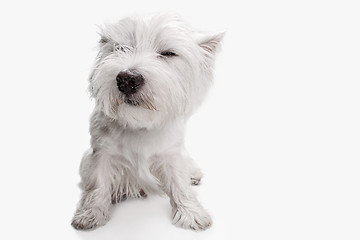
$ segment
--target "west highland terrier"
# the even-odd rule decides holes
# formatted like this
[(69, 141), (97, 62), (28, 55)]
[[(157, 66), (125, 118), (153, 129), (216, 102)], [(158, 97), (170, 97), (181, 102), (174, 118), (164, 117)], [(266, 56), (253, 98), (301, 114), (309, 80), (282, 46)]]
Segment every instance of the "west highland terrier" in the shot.
[(201, 230), (207, 229), (212, 223), (211, 217), (200, 204), (191, 188), (191, 184), (197, 185), (203, 175), (184, 148), (184, 131), (186, 122), (202, 102), (212, 82), (215, 57), (224, 34), (209, 34), (194, 30), (177, 17), (168, 15), (157, 15), (149, 17), (132, 17), (124, 19), (115, 24), (104, 25), (100, 32), (99, 52), (90, 77), (89, 91), (95, 100), (95, 108), (90, 121), (91, 147), (84, 155), (80, 166), (81, 184), (83, 191), (81, 199), (72, 221), (72, 226), (77, 229), (85, 230), (104, 225), (109, 220), (111, 205), (129, 197), (138, 198), (150, 193), (165, 193), (169, 196), (173, 214), (173, 224), (180, 227)]

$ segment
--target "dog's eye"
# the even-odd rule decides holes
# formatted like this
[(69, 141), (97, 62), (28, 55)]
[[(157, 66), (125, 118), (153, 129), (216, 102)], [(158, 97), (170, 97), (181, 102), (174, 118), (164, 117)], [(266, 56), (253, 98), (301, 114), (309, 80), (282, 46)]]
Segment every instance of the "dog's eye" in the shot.
[(114, 44), (114, 51), (117, 51), (126, 52), (127, 48), (121, 45), (116, 44), (115, 46)]
[(161, 56), (168, 57), (178, 56), (176, 53), (170, 50), (166, 50), (168, 51), (164, 51), (160, 53)]

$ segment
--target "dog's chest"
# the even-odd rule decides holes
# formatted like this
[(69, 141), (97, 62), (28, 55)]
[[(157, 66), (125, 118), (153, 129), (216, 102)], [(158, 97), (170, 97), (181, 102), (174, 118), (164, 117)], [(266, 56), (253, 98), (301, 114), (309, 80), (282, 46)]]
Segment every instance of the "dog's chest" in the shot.
[(127, 131), (125, 130), (115, 131), (109, 136), (111, 143), (110, 145), (113, 146), (112, 151), (116, 152), (116, 154), (121, 156), (131, 161), (146, 161), (155, 155), (161, 155), (162, 153), (170, 151), (176, 148), (180, 147), (181, 143), (177, 137), (173, 138), (174, 134), (171, 129), (168, 131)]
[(127, 174), (134, 176), (138, 185), (142, 186), (144, 188), (149, 192), (158, 192), (158, 183), (151, 170), (155, 165), (156, 167), (158, 161), (161, 161), (161, 155), (165, 153), (168, 154), (169, 150), (173, 152), (175, 148), (179, 148), (182, 144), (176, 143), (176, 138), (171, 138), (172, 134), (163, 131), (157, 132), (148, 132), (126, 131), (121, 131), (117, 132), (113, 132), (110, 137), (111, 145), (113, 146), (111, 150), (112, 154), (116, 156), (114, 164), (118, 166), (115, 168), (121, 169), (125, 167)]

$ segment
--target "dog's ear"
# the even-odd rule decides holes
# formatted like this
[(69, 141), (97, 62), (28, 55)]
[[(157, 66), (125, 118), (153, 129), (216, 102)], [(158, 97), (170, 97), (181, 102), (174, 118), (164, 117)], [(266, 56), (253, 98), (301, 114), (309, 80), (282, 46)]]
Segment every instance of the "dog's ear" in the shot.
[(221, 33), (212, 34), (203, 36), (199, 41), (199, 46), (205, 50), (207, 52), (213, 55), (215, 55), (219, 50), (220, 49), (222, 40), (225, 34), (225, 32), (219, 32)]
[(105, 44), (109, 42), (109, 39), (104, 36), (100, 35), (100, 38), (99, 43), (101, 44)]
[(98, 42), (99, 42), (100, 45), (103, 45), (110, 42), (110, 39), (108, 35), (107, 35), (105, 30), (106, 26), (107, 25), (97, 25), (98, 31), (97, 29), (97, 33), (99, 37), (100, 38)]
[(99, 43), (101, 44), (105, 44), (110, 42), (110, 39), (106, 36), (105, 35), (102, 31), (102, 28), (100, 33), (99, 31), (98, 34), (100, 38)]

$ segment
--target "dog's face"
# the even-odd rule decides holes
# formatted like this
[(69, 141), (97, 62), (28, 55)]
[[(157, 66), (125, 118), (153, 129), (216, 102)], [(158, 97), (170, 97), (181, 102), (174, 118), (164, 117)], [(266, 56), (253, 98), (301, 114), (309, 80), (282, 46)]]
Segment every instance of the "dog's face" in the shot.
[(216, 50), (224, 34), (205, 34), (192, 29), (177, 17), (160, 15), (146, 18), (126, 18), (115, 24), (104, 26), (101, 30), (101, 39), (99, 43), (99, 54), (90, 78), (90, 92), (96, 100), (96, 106), (108, 116), (119, 121), (123, 125), (130, 128), (151, 128), (162, 124), (175, 118), (182, 117), (187, 118), (200, 104), (212, 80), (212, 68), (214, 63)]

